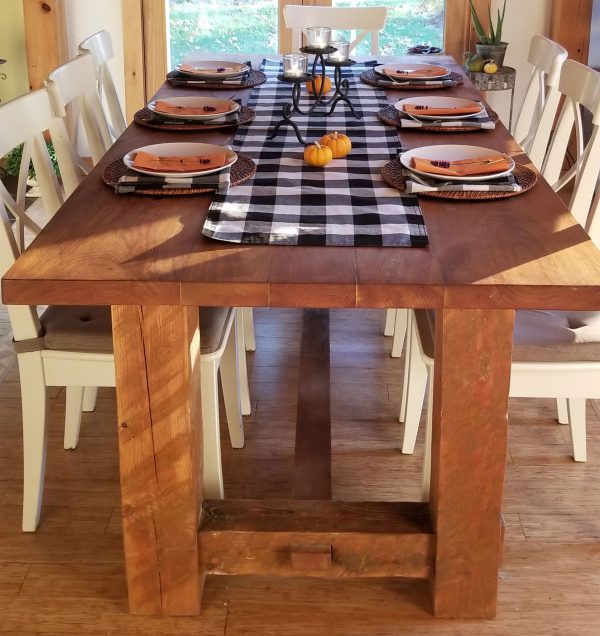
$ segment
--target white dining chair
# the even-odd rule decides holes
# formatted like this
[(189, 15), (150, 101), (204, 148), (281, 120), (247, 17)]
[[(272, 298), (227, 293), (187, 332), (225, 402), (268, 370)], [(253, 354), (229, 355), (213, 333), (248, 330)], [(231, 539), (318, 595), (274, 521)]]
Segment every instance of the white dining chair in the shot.
[(310, 26), (325, 26), (337, 31), (345, 31), (350, 30), (353, 34), (350, 44), (350, 53), (364, 40), (370, 36), (371, 54), (375, 55), (379, 54), (379, 32), (384, 28), (387, 17), (387, 10), (386, 6), (360, 7), (336, 7), (297, 5), (285, 5), (283, 9), (284, 23), (286, 28), (292, 29), (292, 50), (297, 51), (302, 45), (302, 36)]
[(551, 134), (555, 116), (559, 106), (560, 97), (558, 86), (562, 67), (568, 56), (567, 50), (559, 44), (541, 35), (534, 35), (531, 40), (528, 57), (528, 61), (532, 68), (529, 82), (521, 108), (514, 127), (513, 136), (528, 154), (536, 168), (541, 169)]
[(91, 55), (95, 65), (97, 86), (100, 101), (104, 108), (111, 136), (115, 141), (126, 128), (126, 124), (122, 109), (109, 66), (109, 62), (114, 56), (112, 41), (108, 31), (102, 30), (84, 39), (78, 46), (78, 51), (82, 54), (87, 54)]
[(92, 55), (81, 55), (57, 68), (49, 74), (45, 82), (48, 90), (55, 116), (67, 119), (67, 107), (71, 108), (72, 127), (74, 132), (71, 136), (74, 152), (78, 153), (77, 129), (80, 116), (94, 166), (98, 163), (112, 144), (112, 140), (107, 122), (98, 93), (96, 79), (96, 69)]
[[(8, 310), (18, 360), (22, 400), (24, 463), (23, 531), (35, 531), (39, 523), (42, 501), (46, 450), (47, 386), (66, 386), (65, 448), (76, 448), (78, 441), (85, 387), (114, 386), (115, 380), (110, 311), (108, 307), (49, 306), (39, 318), (35, 306), (9, 306)], [(26, 223), (21, 208), (25, 187), (23, 171), (27, 172), (31, 157), (46, 211), (51, 217), (65, 200), (52, 166), (43, 135), (46, 130), (56, 134), (51, 140), (61, 148), (64, 122), (53, 114), (46, 89), (40, 89), (0, 106), (0, 156), (24, 142), (22, 167), (16, 198), (10, 197), (2, 185), (0, 209), (0, 271), (3, 275), (25, 249), (21, 228)], [(230, 437), (233, 448), (241, 448), (245, 443), (239, 396), (235, 310), (226, 308), (200, 308), (201, 338), (201, 372), (205, 491), (208, 497), (222, 498), (224, 493), (221, 463), (217, 372), (220, 372)], [(70, 154), (63, 148), (56, 153), (61, 173), (78, 172)], [(93, 405), (94, 390), (87, 394), (87, 406)], [(15, 218), (14, 227), (7, 213), (7, 208)], [(42, 229), (32, 222), (34, 233)]]
[[(550, 311), (516, 311), (513, 344), (513, 359), (509, 395), (513, 397), (557, 398), (566, 401), (568, 422), (575, 461), (587, 461), (585, 399), (600, 399), (600, 312)], [(574, 217), (586, 230), (596, 245), (600, 245), (599, 197), (596, 192), (600, 166), (600, 73), (572, 60), (567, 60), (563, 65), (558, 90), (565, 100), (544, 164), (543, 175), (557, 192), (573, 179), (574, 185), (569, 207)], [(403, 389), (403, 401), (407, 406), (400, 416), (404, 423), (403, 453), (413, 453), (426, 387), (429, 383), (423, 489), (423, 498), (428, 498), (429, 482), (435, 322), (434, 312), (426, 310), (411, 311), (409, 356)], [(573, 166), (564, 176), (560, 177), (561, 167), (574, 130), (579, 153)], [(592, 132), (586, 144), (583, 138), (581, 108), (591, 112)]]

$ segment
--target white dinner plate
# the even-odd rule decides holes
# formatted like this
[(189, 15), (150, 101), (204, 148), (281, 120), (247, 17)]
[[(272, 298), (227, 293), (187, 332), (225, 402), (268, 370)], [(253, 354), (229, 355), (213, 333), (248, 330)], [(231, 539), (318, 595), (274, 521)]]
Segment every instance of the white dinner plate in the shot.
[(229, 61), (211, 61), (200, 61), (189, 63), (193, 70), (182, 70), (181, 64), (176, 66), (177, 71), (183, 74), (195, 77), (206, 78), (232, 78), (237, 77), (251, 70), (248, 65)]
[(123, 157), (123, 161), (127, 167), (139, 173), (157, 176), (180, 178), (185, 178), (209, 174), (218, 172), (232, 165), (237, 159), (237, 154), (233, 151), (227, 148), (227, 159), (225, 165), (218, 168), (192, 172), (160, 172), (137, 168), (132, 165), (137, 151), (143, 151), (160, 156), (200, 156), (214, 151), (223, 147), (214, 144), (187, 142), (181, 142), (179, 143), (171, 143), (155, 144), (134, 149), (128, 153)]
[[(401, 64), (397, 63), (392, 63), (375, 66), (374, 71), (388, 78), (389, 76), (384, 69), (392, 69), (397, 72), (404, 71), (401, 78), (394, 75), (394, 80), (404, 80), (408, 81), (412, 79), (419, 80), (425, 79), (434, 81), (438, 80), (442, 80), (446, 78), (450, 75), (450, 71), (444, 67), (436, 64), (412, 63)], [(432, 77), (425, 74), (425, 71), (432, 69), (434, 67), (442, 69), (446, 72), (442, 75)]]
[[(404, 167), (417, 174), (428, 178), (449, 181), (473, 182), (484, 181), (504, 176), (510, 174), (514, 168), (514, 162), (510, 157), (492, 149), (477, 146), (459, 145), (439, 145), (416, 148), (405, 152), (400, 156), (400, 161)], [(412, 167), (412, 157), (417, 157), (430, 160), (447, 161), (455, 161), (463, 159), (483, 157), (492, 157), (496, 155), (500, 158), (508, 158), (510, 165), (509, 169), (504, 171), (473, 176), (456, 177), (445, 175), (438, 175), (427, 172), (416, 170)]]
[(404, 112), (404, 105), (425, 105), (434, 108), (458, 108), (472, 106), (474, 105), (480, 108), (479, 112), (471, 114), (455, 115), (427, 115), (425, 111), (417, 113), (410, 113), (410, 117), (426, 120), (458, 120), (476, 117), (485, 112), (483, 105), (479, 102), (460, 98), (437, 96), (426, 96), (422, 97), (413, 97), (400, 100), (394, 104), (395, 108), (400, 112)]
[(186, 96), (184, 97), (173, 97), (161, 99), (160, 101), (166, 102), (174, 106), (200, 108), (207, 106), (215, 106), (223, 104), (227, 104), (228, 109), (226, 112), (197, 114), (184, 114), (166, 113), (156, 110), (156, 104), (158, 100), (153, 101), (148, 104), (148, 108), (157, 115), (163, 117), (171, 119), (200, 120), (209, 120), (225, 116), (234, 113), (240, 109), (240, 105), (236, 101), (200, 96)]

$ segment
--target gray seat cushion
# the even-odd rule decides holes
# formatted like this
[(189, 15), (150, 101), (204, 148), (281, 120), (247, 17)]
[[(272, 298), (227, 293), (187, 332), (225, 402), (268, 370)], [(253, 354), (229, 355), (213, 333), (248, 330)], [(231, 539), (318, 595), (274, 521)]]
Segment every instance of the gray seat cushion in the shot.
[(516, 311), (515, 326), (513, 340), (513, 361), (524, 362), (600, 361), (600, 312), (529, 310)]
[[(600, 312), (595, 312), (544, 310), (521, 310), (516, 312), (513, 340), (513, 362), (566, 362), (589, 361), (600, 362)], [(424, 351), (429, 357), (433, 357), (434, 349), (435, 311), (429, 310), (415, 310), (415, 318)]]
[[(112, 353), (113, 349), (110, 307), (102, 306), (50, 306), (41, 317), (41, 321), (44, 332), (44, 344), (47, 349), (56, 350), (101, 353)], [(201, 354), (209, 354), (218, 349), (230, 310), (223, 307), (202, 307), (200, 311)]]

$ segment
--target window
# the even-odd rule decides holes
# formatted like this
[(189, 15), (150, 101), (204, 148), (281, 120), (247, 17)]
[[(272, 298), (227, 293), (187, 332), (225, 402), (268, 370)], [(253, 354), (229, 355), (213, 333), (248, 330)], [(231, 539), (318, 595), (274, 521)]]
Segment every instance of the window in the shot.
[[(373, 0), (333, 0), (333, 6), (345, 7), (364, 6), (379, 6), (384, 5), (388, 7), (388, 16), (385, 29), (380, 36), (380, 53), (390, 55), (400, 55), (405, 54), (408, 48), (420, 44), (424, 44), (444, 49), (444, 8), (445, 0)], [(358, 54), (368, 55), (370, 51), (368, 42), (363, 42), (357, 49)], [(351, 39), (349, 33), (345, 33), (346, 39)]]
[(171, 69), (191, 50), (214, 53), (267, 54), (276, 54), (278, 47), (278, 0), (168, 0), (169, 47)]

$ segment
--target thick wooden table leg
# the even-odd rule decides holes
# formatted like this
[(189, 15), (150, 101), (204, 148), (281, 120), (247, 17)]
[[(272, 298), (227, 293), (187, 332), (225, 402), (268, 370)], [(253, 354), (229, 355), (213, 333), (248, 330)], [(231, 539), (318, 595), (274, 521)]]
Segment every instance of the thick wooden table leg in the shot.
[(199, 574), (197, 538), (202, 489), (202, 445), (200, 404), (198, 308), (192, 307), (166, 306), (116, 306), (112, 309), (117, 388), (121, 490), (124, 542), (130, 612), (139, 614), (194, 615), (199, 613), (203, 579)]
[(490, 618), (495, 616), (496, 608), (501, 532), (501, 508), (503, 494), (507, 436), (507, 413), (514, 314), (513, 310), (443, 310), (436, 313), (436, 325), (433, 432), (432, 441), (431, 510), (436, 536), (436, 562), (432, 586), (435, 616), (447, 618)]

